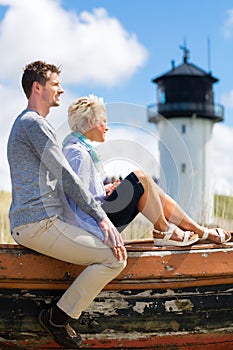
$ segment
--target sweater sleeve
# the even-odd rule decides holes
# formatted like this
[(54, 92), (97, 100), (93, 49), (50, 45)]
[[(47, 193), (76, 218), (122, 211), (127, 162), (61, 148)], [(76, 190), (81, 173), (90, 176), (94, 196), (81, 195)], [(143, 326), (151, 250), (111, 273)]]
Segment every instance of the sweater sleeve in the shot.
[(83, 189), (82, 182), (72, 169), (65, 157), (56, 139), (55, 132), (49, 123), (44, 118), (40, 118), (36, 121), (28, 123), (27, 131), (27, 138), (30, 142), (31, 147), (33, 151), (43, 164), (58, 182), (62, 190), (85, 212), (98, 221), (100, 221), (107, 216), (106, 214), (99, 204), (95, 200), (89, 191)]

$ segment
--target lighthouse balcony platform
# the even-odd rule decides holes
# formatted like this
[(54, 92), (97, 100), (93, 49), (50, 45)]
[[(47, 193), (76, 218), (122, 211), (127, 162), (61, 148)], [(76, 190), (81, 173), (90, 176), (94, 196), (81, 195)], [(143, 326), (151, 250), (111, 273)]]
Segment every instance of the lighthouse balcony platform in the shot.
[(177, 103), (153, 104), (147, 106), (147, 116), (149, 122), (158, 123), (161, 119), (161, 117), (170, 118), (185, 117), (189, 117), (206, 118), (211, 120), (215, 122), (223, 121), (224, 113), (224, 107), (219, 104), (202, 103), (188, 102), (181, 102)]

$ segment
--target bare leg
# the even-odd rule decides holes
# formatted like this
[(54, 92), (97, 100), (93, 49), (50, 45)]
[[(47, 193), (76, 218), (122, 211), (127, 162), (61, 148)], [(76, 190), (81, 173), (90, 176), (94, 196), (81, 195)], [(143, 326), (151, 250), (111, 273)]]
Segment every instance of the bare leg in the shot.
[[(164, 192), (159, 186), (155, 184), (157, 187), (161, 201), (164, 201), (163, 210), (165, 216), (167, 220), (175, 224), (180, 228), (184, 230), (190, 230), (199, 235), (199, 238), (203, 238), (202, 237), (204, 231), (204, 227), (195, 222), (192, 218), (185, 213), (181, 208), (171, 197), (164, 193)], [(220, 237), (218, 233), (214, 227), (213, 229), (209, 229), (209, 232), (208, 239), (216, 243), (220, 243)], [(231, 232), (224, 231), (227, 238), (231, 236)]]
[[(169, 228), (169, 223), (171, 215), (168, 213), (172, 214), (175, 208), (175, 202), (167, 198), (165, 194), (156, 184), (151, 177), (147, 176), (143, 172), (139, 171), (135, 171), (136, 176), (138, 177), (144, 188), (144, 194), (140, 198), (138, 202), (138, 209), (147, 219), (153, 223), (155, 229), (162, 232), (166, 232)], [(189, 218), (179, 207), (175, 212), (176, 221), (170, 221), (176, 224), (183, 220), (189, 222)], [(179, 228), (176, 228), (171, 238), (178, 241), (182, 241), (184, 236), (184, 231)], [(159, 233), (155, 233), (153, 237), (159, 238), (163, 237)], [(184, 227), (185, 230), (191, 230), (188, 228)], [(193, 234), (191, 231), (190, 238)], [(163, 209), (167, 207), (166, 211)], [(197, 229), (197, 227), (194, 228)]]
[[(144, 188), (144, 193), (141, 197), (138, 203), (138, 210), (154, 224), (154, 228), (160, 231), (165, 232), (169, 226), (169, 221), (175, 224), (179, 227), (174, 232), (172, 239), (177, 240), (183, 240), (184, 231), (191, 231), (199, 235), (200, 239), (202, 236), (204, 231), (204, 227), (195, 222), (192, 218), (185, 213), (179, 205), (156, 184), (151, 177), (147, 176), (143, 172), (139, 171), (135, 171), (136, 176), (138, 177), (142, 184)], [(208, 239), (219, 244), (220, 238), (218, 234), (215, 229), (210, 229)], [(228, 238), (231, 234), (231, 233), (224, 231)]]
[(156, 183), (157, 188), (161, 201), (163, 201), (163, 211), (165, 216), (168, 221), (173, 223), (180, 227), (180, 228), (184, 230), (188, 230), (192, 231), (196, 233), (201, 237), (203, 233), (203, 227), (194, 221), (169, 195), (165, 194), (165, 193)]

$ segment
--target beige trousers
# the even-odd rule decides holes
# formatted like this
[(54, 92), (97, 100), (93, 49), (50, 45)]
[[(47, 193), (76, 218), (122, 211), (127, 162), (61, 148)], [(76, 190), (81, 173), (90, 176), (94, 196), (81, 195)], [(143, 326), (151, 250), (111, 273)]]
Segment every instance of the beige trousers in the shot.
[(78, 319), (82, 312), (86, 310), (89, 305), (106, 284), (116, 277), (126, 266), (126, 261), (118, 261), (113, 254), (112, 250), (100, 240), (93, 235), (80, 228), (73, 226), (62, 221), (56, 217), (52, 217), (38, 222), (20, 226), (13, 230), (13, 237), (17, 243), (41, 253), (66, 262), (87, 266), (66, 291), (56, 305), (72, 318)]

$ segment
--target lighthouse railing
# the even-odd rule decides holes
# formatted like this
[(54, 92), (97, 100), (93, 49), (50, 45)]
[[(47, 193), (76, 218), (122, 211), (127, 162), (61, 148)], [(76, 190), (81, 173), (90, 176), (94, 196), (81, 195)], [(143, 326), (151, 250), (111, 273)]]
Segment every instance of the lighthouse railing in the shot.
[(155, 122), (155, 123), (159, 121), (159, 115), (163, 115), (167, 117), (191, 116), (195, 114), (197, 117), (201, 117), (212, 118), (216, 121), (222, 121), (224, 113), (224, 107), (219, 104), (204, 103), (186, 102), (181, 102), (177, 103), (152, 104), (147, 106), (147, 114), (149, 122)]

